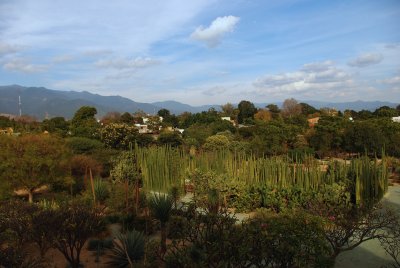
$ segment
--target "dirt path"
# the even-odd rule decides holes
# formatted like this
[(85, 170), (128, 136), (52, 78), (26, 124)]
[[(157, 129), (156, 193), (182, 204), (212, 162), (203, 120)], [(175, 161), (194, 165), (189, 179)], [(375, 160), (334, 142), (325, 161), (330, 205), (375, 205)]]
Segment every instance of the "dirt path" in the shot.
[[(389, 267), (392, 260), (386, 253), (377, 240), (372, 240), (364, 243), (355, 249), (351, 251), (342, 253), (338, 257), (336, 261), (335, 268), (370, 268)], [(394, 186), (389, 186), (388, 193), (384, 196), (383, 202), (385, 206), (390, 206), (397, 210), (400, 216), (400, 185), (398, 184)]]

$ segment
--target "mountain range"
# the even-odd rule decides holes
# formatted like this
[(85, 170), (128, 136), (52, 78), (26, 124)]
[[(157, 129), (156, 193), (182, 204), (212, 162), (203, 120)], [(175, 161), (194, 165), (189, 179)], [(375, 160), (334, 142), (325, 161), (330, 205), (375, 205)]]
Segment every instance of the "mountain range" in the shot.
[[(120, 112), (134, 112), (140, 110), (150, 114), (155, 114), (159, 110), (163, 108), (170, 110), (171, 113), (178, 114), (185, 112), (197, 113), (196, 112), (206, 111), (211, 108), (221, 110), (220, 105), (212, 105), (194, 106), (174, 101), (167, 101), (148, 103), (140, 103), (124, 97), (118, 96), (104, 96), (88, 92), (66, 91), (53, 90), (42, 87), (25, 87), (17, 85), (11, 85), (7, 86), (0, 86), (0, 113), (6, 114), (19, 115), (19, 98), (20, 96), (22, 114), (34, 116), (39, 120), (49, 117), (62, 116), (68, 119), (72, 118), (75, 112), (82, 106), (92, 106), (97, 108), (99, 118), (109, 112), (115, 111)], [(397, 103), (375, 101), (371, 102), (359, 101), (351, 102), (335, 103), (315, 101), (302, 101), (317, 108), (328, 107), (340, 110), (350, 109), (358, 111), (363, 109), (368, 110), (374, 110), (379, 107), (384, 106), (395, 107)], [(255, 107), (264, 107), (271, 103), (255, 103)], [(281, 107), (283, 103), (274, 103)]]

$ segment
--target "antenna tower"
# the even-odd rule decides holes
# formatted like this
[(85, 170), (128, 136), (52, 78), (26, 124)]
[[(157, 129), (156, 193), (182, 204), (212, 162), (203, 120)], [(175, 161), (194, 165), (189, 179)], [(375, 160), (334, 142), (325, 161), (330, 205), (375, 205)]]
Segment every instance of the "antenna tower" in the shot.
[(22, 107), (21, 98), (19, 95), (19, 116), (22, 116)]

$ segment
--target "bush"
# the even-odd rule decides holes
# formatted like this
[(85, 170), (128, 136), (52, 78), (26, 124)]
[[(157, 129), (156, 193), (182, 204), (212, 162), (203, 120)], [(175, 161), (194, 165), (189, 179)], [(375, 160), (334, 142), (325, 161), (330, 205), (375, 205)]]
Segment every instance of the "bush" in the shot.
[(81, 137), (73, 137), (67, 139), (67, 144), (72, 150), (74, 154), (90, 154), (99, 149), (104, 148), (104, 146), (100, 141), (92, 139)]
[(186, 230), (188, 227), (187, 225), (188, 223), (186, 218), (181, 216), (171, 216), (169, 222), (168, 221), (167, 233), (167, 237), (173, 239), (178, 238), (182, 238), (182, 234), (186, 232)]

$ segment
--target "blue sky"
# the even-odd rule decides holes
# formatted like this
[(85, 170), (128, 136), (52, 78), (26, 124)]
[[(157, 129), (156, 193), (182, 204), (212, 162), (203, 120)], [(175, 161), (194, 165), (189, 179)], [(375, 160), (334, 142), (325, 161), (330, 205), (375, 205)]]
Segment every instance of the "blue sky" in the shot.
[(0, 0), (0, 85), (17, 84), (28, 86), (41, 86), (58, 90), (87, 91), (104, 95), (120, 95), (141, 102), (152, 102), (166, 100), (175, 100), (194, 105), (236, 103), (244, 99), (256, 102), (271, 102), (293, 97), (299, 100), (341, 101), (372, 100), (400, 102), (400, 0), (348, 1), (234, 0), (227, 1), (207, 0), (134, 1), (130, 0), (99, 1), (95, 0), (76, 1), (46, 0)]

